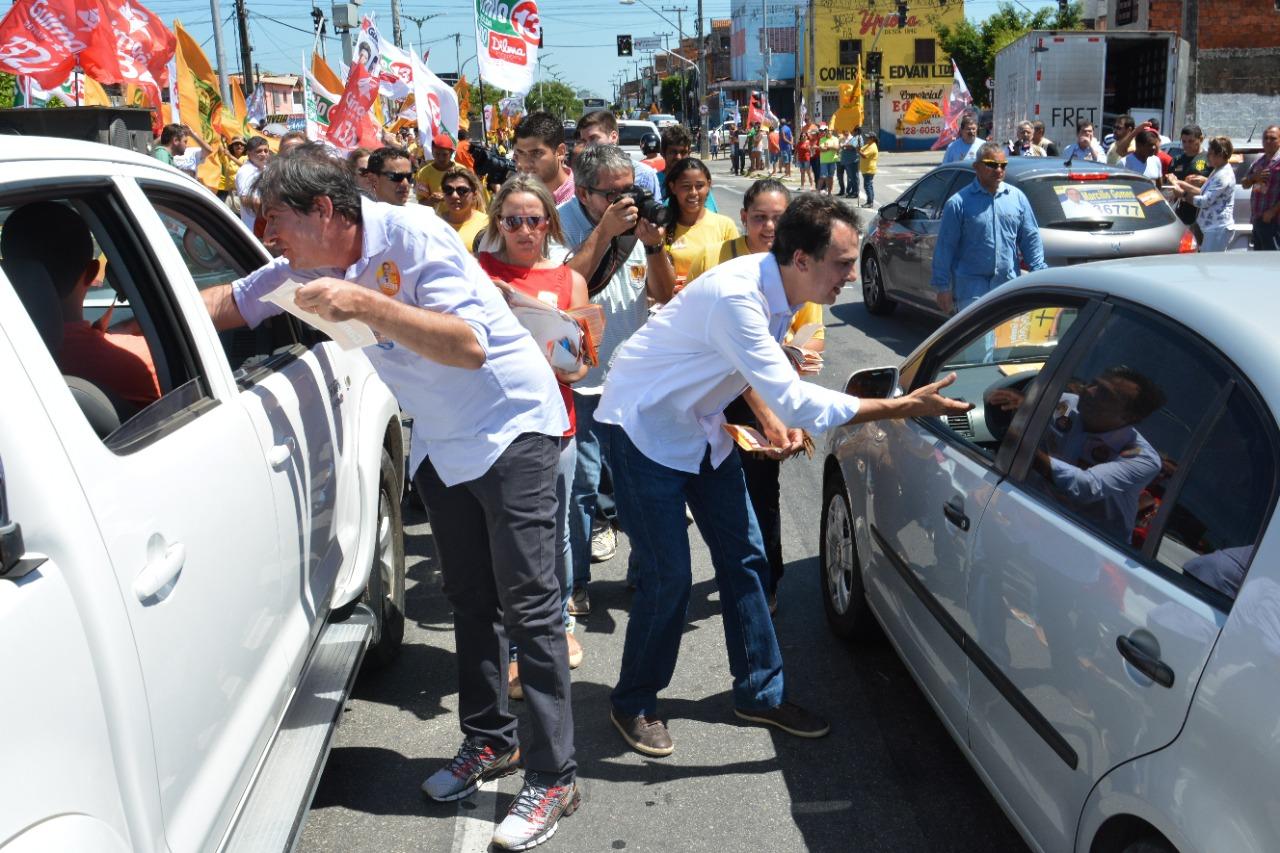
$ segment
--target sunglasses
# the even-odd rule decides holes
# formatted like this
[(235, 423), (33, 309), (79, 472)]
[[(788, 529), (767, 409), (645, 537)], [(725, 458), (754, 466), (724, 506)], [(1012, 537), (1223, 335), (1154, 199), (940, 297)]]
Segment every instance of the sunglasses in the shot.
[(1008, 162), (989, 160), (981, 160), (980, 163), (988, 168), (995, 170), (1006, 170)]
[(616, 203), (621, 197), (631, 194), (635, 191), (635, 186), (633, 185), (617, 190), (603, 190), (589, 186), (585, 187), (589, 193), (593, 193), (599, 195), (604, 196), (610, 204)]
[(499, 218), (499, 223), (503, 230), (513, 233), (519, 231), (523, 225), (527, 225), (531, 231), (535, 231), (549, 222), (549, 217), (536, 215), (515, 215)]
[(471, 194), (473, 191), (470, 186), (463, 186), (448, 186), (442, 187), (442, 194), (446, 196), (455, 196), (463, 197)]
[(394, 183), (398, 183), (404, 181), (408, 181), (412, 176), (413, 172), (381, 172), (380, 175), (385, 178)]

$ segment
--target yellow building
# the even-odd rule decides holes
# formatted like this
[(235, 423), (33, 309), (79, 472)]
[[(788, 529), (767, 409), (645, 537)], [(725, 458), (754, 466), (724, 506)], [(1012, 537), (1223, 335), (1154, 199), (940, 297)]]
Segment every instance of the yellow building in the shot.
[[(860, 60), (864, 66), (869, 54), (880, 53), (882, 94), (878, 121), (881, 150), (926, 150), (942, 131), (942, 119), (938, 117), (917, 125), (907, 125), (900, 119), (914, 96), (935, 103), (944, 111), (953, 76), (951, 61), (938, 44), (937, 27), (941, 24), (953, 26), (964, 19), (964, 5), (958, 0), (908, 0), (905, 26), (899, 27), (897, 4), (880, 0), (811, 0), (809, 6), (817, 23), (811, 36), (806, 14), (799, 34), (800, 74), (807, 105), (819, 104), (819, 114), (828, 119), (837, 108), (840, 83), (854, 83)], [(866, 125), (874, 125), (873, 76), (864, 73)], [(812, 44), (812, 62), (808, 53)]]

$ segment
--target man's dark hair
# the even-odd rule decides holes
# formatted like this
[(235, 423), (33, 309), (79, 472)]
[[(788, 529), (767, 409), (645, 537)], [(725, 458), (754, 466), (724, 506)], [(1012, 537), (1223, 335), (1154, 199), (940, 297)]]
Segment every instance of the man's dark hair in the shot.
[(1197, 139), (1203, 139), (1204, 134), (1200, 126), (1194, 124), (1190, 124), (1185, 126), (1181, 129), (1180, 136), (1185, 135), (1190, 135)]
[(280, 138), (280, 145), (282, 146), (295, 140), (301, 140), (304, 144), (308, 141), (305, 132), (301, 131), (289, 131)]
[(461, 142), (465, 140), (469, 139), (469, 134), (467, 129), (460, 127), (457, 132), (456, 136), (457, 142)]
[(1136, 123), (1132, 116), (1128, 114), (1123, 114), (1116, 117), (1114, 121), (1114, 128), (1118, 131), (1122, 124), (1126, 128), (1130, 128), (1134, 127)]
[(385, 146), (371, 153), (367, 165), (368, 171), (375, 174), (381, 174), (386, 161), (397, 159), (409, 160), (412, 165), (412, 160), (407, 150), (399, 147)]
[(24, 259), (36, 262), (45, 268), (60, 300), (70, 295), (94, 255), (90, 230), (78, 212), (66, 204), (50, 201), (37, 201), (19, 207), (10, 214), (0, 230), (0, 255), (5, 259)]
[(534, 138), (541, 142), (554, 152), (565, 141), (563, 124), (548, 112), (538, 111), (529, 114), (522, 118), (515, 128), (515, 140)]
[(269, 143), (266, 138), (259, 136), (253, 136), (246, 142), (246, 154), (250, 154), (259, 149), (265, 147), (269, 148)]
[(177, 140), (184, 139), (188, 132), (184, 125), (177, 123), (173, 123), (163, 126), (160, 136), (160, 145), (166, 146)]
[(1133, 383), (1137, 388), (1139, 393), (1128, 404), (1126, 408), (1131, 424), (1137, 424), (1161, 408), (1166, 403), (1166, 395), (1156, 383), (1144, 374), (1123, 365), (1105, 369), (1099, 376)]
[(777, 223), (775, 240), (770, 250), (781, 267), (790, 265), (796, 251), (802, 251), (816, 259), (822, 259), (831, 241), (832, 222), (841, 221), (857, 232), (858, 226), (853, 210), (835, 198), (814, 194), (803, 194), (792, 201)]
[(1094, 123), (1087, 120), (1077, 122), (1076, 127), (1077, 135), (1082, 132), (1087, 128), (1090, 129), (1094, 129), (1095, 127)]
[(616, 117), (610, 110), (596, 110), (583, 115), (578, 122), (577, 129), (580, 138), (588, 130), (594, 127), (599, 127), (607, 134), (611, 134), (617, 131), (618, 125)]
[(1159, 146), (1159, 134), (1155, 131), (1148, 128), (1138, 132), (1135, 138), (1135, 143), (1140, 143)]
[(765, 193), (775, 192), (781, 193), (789, 204), (791, 196), (790, 191), (780, 180), (772, 178), (761, 178), (752, 183), (743, 195), (742, 210), (748, 210), (759, 196)]
[(972, 125), (976, 127), (978, 123), (975, 117), (972, 114), (966, 113), (960, 119), (959, 127), (962, 128), (968, 125)]
[(270, 161), (257, 179), (256, 188), (264, 211), (277, 205), (284, 205), (302, 214), (310, 212), (317, 197), (324, 196), (330, 198), (335, 212), (355, 223), (361, 223), (361, 196), (352, 172), (343, 160), (333, 157), (325, 146), (316, 142), (309, 142)]
[(1045, 124), (1041, 120), (1036, 120), (1031, 122), (1032, 127), (1034, 131), (1038, 131), (1043, 134), (1045, 131)]
[(674, 124), (663, 128), (660, 134), (660, 149), (664, 156), (671, 147), (679, 147), (692, 148), (692, 137), (688, 130), (682, 125)]

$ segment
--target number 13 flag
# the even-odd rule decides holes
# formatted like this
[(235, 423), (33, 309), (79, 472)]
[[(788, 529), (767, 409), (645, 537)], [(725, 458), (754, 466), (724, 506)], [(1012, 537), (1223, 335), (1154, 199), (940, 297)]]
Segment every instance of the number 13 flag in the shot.
[(542, 45), (542, 32), (536, 0), (517, 0), (513, 4), (500, 0), (475, 0), (476, 42), (480, 77), (487, 83), (509, 91), (518, 96), (526, 94), (533, 85), (537, 64), (537, 49)]

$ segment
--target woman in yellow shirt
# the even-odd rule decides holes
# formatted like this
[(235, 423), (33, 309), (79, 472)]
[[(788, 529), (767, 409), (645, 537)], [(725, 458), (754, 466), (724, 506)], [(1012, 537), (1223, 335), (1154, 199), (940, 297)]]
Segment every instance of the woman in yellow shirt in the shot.
[(869, 208), (874, 207), (874, 195), (873, 180), (877, 171), (878, 147), (878, 141), (876, 133), (867, 133), (864, 137), (864, 144), (860, 150), (859, 170), (862, 176), (867, 201), (864, 207)]
[(455, 166), (446, 171), (441, 180), (443, 199), (436, 207), (436, 212), (457, 231), (467, 251), (474, 253), (476, 237), (487, 228), (489, 218), (485, 212), (479, 179), (472, 171), (464, 167)]
[(690, 157), (679, 160), (667, 166), (666, 185), (670, 213), (667, 228), (667, 250), (673, 264), (677, 291), (717, 263), (722, 244), (739, 236), (739, 229), (729, 217), (706, 210), (706, 201), (711, 191), (711, 175), (705, 164), (699, 159)]
[[(781, 463), (758, 454), (740, 452), (749, 498), (755, 511), (770, 566), (770, 576), (766, 590), (771, 611), (776, 610), (776, 591), (784, 571), (781, 541), (781, 521), (779, 475)], [(755, 181), (744, 195), (741, 216), (747, 234), (723, 244), (717, 260), (722, 263), (744, 255), (767, 252), (772, 248), (778, 222), (790, 202), (790, 192), (781, 182), (773, 179)], [(789, 344), (798, 332), (808, 326), (807, 337), (799, 346), (806, 353), (804, 375), (813, 375), (821, 369), (820, 353), (824, 347), (825, 332), (821, 305), (806, 302), (796, 313), (784, 341)], [(741, 395), (726, 407), (724, 415), (729, 423), (760, 429), (758, 417)]]

